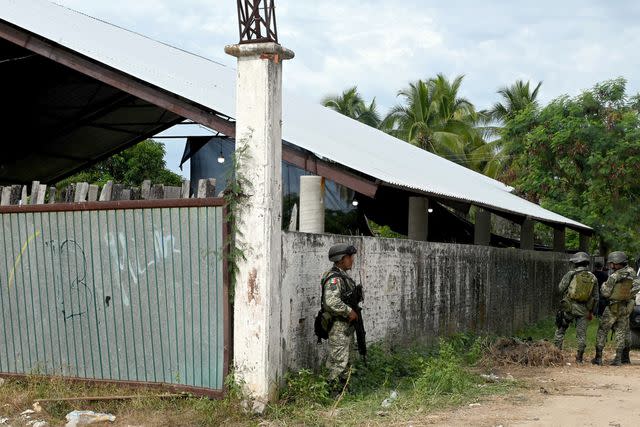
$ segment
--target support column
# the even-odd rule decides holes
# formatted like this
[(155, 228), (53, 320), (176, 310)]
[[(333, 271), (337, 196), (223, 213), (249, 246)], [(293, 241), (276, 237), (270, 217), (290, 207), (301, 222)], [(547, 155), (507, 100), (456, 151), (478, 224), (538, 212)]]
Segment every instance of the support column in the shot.
[(580, 233), (579, 236), (579, 251), (586, 252), (588, 252), (590, 236), (582, 233)]
[(474, 244), (479, 245), (490, 246), (491, 228), (491, 213), (482, 209), (478, 208), (476, 214), (474, 229)]
[(534, 250), (534, 221), (528, 218), (524, 218), (526, 219), (521, 223), (521, 227), (520, 248), (527, 250)]
[(244, 254), (244, 259), (238, 259), (234, 298), (234, 362), (236, 379), (243, 385), (245, 394), (251, 399), (254, 411), (261, 412), (267, 401), (275, 397), (282, 366), (282, 349), (279, 319), (280, 312), (281, 234), (282, 200), (281, 164), (282, 70), (282, 61), (294, 57), (293, 52), (273, 42), (231, 45), (225, 48), (225, 52), (238, 58), (236, 98), (236, 155), (238, 163), (236, 173), (250, 183), (242, 190), (249, 196), (243, 199), (236, 213), (238, 234), (237, 245)]
[(553, 243), (553, 248), (554, 252), (566, 252), (566, 247), (565, 226), (554, 226)]
[(325, 182), (323, 177), (317, 176), (300, 176), (300, 220), (299, 231), (310, 233), (324, 233), (325, 215), (324, 201), (325, 189)]
[(414, 240), (423, 241), (427, 241), (428, 235), (428, 218), (429, 200), (424, 197), (409, 197), (408, 229), (408, 238)]

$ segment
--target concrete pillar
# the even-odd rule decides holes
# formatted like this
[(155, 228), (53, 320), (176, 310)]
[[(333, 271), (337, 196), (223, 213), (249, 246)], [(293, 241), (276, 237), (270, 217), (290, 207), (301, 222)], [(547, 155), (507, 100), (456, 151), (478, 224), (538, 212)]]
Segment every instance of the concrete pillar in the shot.
[(491, 230), (491, 213), (482, 209), (478, 208), (476, 214), (474, 229), (474, 244), (479, 245), (490, 246)]
[(566, 252), (566, 247), (565, 226), (554, 226), (553, 243), (553, 248), (554, 252)]
[(275, 397), (278, 384), (281, 378), (282, 350), (280, 327), (280, 302), (282, 189), (281, 172), (282, 61), (293, 57), (293, 52), (275, 43), (249, 43), (225, 47), (225, 52), (238, 58), (236, 98), (236, 153), (238, 164), (237, 173), (245, 178), (250, 184), (245, 190), (248, 195), (236, 213), (239, 239), (236, 243), (244, 253), (245, 259), (238, 259), (234, 298), (234, 333), (233, 339), (235, 376), (252, 402), (254, 411), (261, 412), (266, 402)]
[(521, 228), (520, 247), (521, 249), (530, 250), (534, 250), (534, 221), (528, 218), (526, 218), (521, 224)]
[(579, 238), (579, 251), (588, 252), (590, 236), (582, 233), (580, 233)]
[(429, 200), (424, 197), (409, 197), (408, 229), (408, 238), (414, 240), (423, 241), (427, 241), (428, 235), (428, 218)]
[(310, 233), (324, 233), (325, 214), (324, 199), (325, 191), (324, 178), (319, 176), (300, 176), (300, 218), (299, 231)]

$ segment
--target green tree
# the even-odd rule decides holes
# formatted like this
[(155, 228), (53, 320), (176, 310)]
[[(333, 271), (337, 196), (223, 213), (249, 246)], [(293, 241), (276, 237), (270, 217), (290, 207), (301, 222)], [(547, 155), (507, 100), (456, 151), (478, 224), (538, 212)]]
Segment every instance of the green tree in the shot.
[(626, 79), (620, 78), (598, 84), (576, 97), (561, 96), (540, 110), (529, 106), (505, 122), (505, 132), (521, 140), (521, 146), (516, 150), (510, 170), (512, 185), (527, 198), (549, 209), (584, 223), (594, 228), (601, 253), (605, 253), (612, 249), (625, 250), (636, 255), (640, 249), (640, 229), (637, 221), (640, 216), (640, 182), (637, 178), (637, 165), (640, 161), (640, 118), (636, 103), (636, 97), (626, 98)]
[(343, 91), (341, 95), (332, 95), (325, 97), (322, 101), (323, 105), (341, 114), (373, 127), (378, 127), (381, 121), (380, 115), (378, 112), (375, 97), (368, 106), (357, 90), (357, 85)]
[(541, 86), (542, 82), (538, 83), (532, 91), (528, 80), (526, 83), (521, 80), (517, 80), (513, 85), (500, 88), (497, 93), (502, 97), (502, 101), (495, 103), (488, 113), (494, 119), (501, 122), (505, 122), (524, 110), (525, 108), (538, 106), (537, 99), (538, 93)]
[(58, 183), (57, 187), (62, 188), (71, 183), (80, 182), (86, 182), (101, 185), (110, 180), (128, 186), (138, 186), (145, 180), (151, 180), (153, 184), (181, 185), (182, 177), (168, 170), (164, 158), (166, 152), (163, 143), (152, 140), (146, 140), (134, 146), (110, 157)]

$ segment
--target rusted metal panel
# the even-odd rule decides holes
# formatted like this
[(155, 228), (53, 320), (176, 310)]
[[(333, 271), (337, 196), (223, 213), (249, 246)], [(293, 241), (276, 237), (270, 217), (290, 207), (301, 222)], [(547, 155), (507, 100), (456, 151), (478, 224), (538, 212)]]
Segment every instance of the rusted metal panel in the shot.
[(38, 373), (93, 380), (117, 381), (135, 384), (166, 384), (214, 395), (222, 390), (225, 372), (228, 367), (228, 291), (225, 285), (223, 207), (207, 205), (204, 198), (190, 207), (153, 207), (146, 202), (140, 209), (123, 208), (53, 211), (36, 210), (36, 205), (26, 212), (0, 213), (0, 343), (0, 372), (14, 374)]
[(274, 0), (238, 0), (237, 3), (239, 27), (240, 43), (278, 42), (277, 30)]

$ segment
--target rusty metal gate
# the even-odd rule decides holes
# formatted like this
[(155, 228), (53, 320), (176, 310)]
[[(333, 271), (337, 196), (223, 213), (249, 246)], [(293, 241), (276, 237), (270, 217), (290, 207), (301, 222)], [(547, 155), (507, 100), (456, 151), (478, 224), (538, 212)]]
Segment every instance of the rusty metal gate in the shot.
[(177, 200), (110, 202), (58, 205), (0, 207), (0, 372), (4, 374), (40, 374), (131, 383), (161, 383), (210, 395), (220, 394), (228, 367), (229, 313), (225, 273), (223, 208), (221, 199), (185, 199)]

